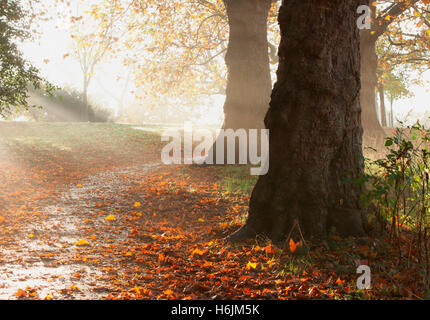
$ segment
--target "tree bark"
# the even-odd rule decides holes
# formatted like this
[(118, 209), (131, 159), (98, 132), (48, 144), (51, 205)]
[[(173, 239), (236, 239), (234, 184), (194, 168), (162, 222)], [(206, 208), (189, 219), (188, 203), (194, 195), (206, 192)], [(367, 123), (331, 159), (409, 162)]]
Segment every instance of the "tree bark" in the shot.
[(239, 241), (263, 233), (275, 241), (283, 240), (297, 220), (305, 237), (325, 237), (331, 229), (344, 236), (357, 236), (363, 234), (363, 212), (360, 202), (360, 189), (351, 181), (359, 177), (363, 170), (362, 155), (362, 134), (360, 100), (360, 44), (359, 31), (356, 25), (356, 11), (360, 0), (284, 0), (279, 15), (279, 22), (281, 27), (280, 62), (278, 72), (278, 80), (273, 91), (269, 109), (265, 119), (266, 126), (270, 131), (270, 166), (268, 174), (260, 177), (252, 193), (249, 214), (246, 224), (229, 238), (233, 241)]
[(380, 102), (380, 107), (381, 123), (382, 127), (387, 127), (387, 114), (385, 104), (385, 99), (384, 88), (382, 84), (381, 83), (378, 87), (379, 98)]
[(273, 0), (224, 0), (229, 22), (230, 33), (229, 42), (225, 59), (228, 71), (226, 98), (224, 109), (225, 118), (223, 126), (224, 129), (236, 129), (240, 128), (249, 129), (264, 128), (264, 116), (269, 106), (272, 87), (270, 71), (267, 32), (268, 14)]
[[(222, 126), (224, 130), (231, 129), (235, 130), (240, 129), (264, 129), (264, 118), (269, 106), (272, 84), (270, 70), (269, 42), (267, 38), (268, 26), (268, 14), (273, 0), (223, 0), (227, 13), (230, 32), (227, 51), (225, 59), (228, 72), (226, 92), (226, 99), (224, 105), (224, 121)], [(217, 137), (215, 143), (209, 152), (209, 159), (216, 159), (216, 144), (222, 143), (221, 137)], [(227, 144), (224, 138), (224, 163), (227, 163)], [(236, 142), (235, 149), (236, 162), (239, 158), (239, 144)], [(257, 140), (260, 141), (260, 132)]]

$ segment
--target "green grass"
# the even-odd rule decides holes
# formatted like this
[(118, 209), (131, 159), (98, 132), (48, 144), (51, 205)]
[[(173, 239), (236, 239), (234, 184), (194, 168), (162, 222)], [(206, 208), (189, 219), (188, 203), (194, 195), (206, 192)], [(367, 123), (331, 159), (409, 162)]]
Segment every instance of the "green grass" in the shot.
[(246, 165), (231, 165), (221, 168), (221, 177), (218, 182), (221, 187), (226, 191), (233, 193), (238, 193), (246, 195), (250, 195), (257, 181), (258, 176), (252, 176), (250, 173), (250, 166)]
[(60, 155), (70, 160), (80, 161), (81, 157), (89, 161), (100, 161), (100, 159), (112, 159), (112, 162), (125, 163), (140, 159), (149, 153), (158, 153), (162, 144), (159, 133), (155, 131), (136, 130), (135, 126), (109, 123), (46, 123), (24, 122), (0, 122), (0, 157), (14, 157), (25, 158), (29, 161), (43, 157), (52, 157)]
[(144, 143), (155, 141), (159, 141), (159, 135), (156, 133), (151, 133), (146, 131), (133, 129), (133, 126), (127, 125), (104, 123), (38, 123), (28, 122), (24, 123), (8, 122), (0, 122), (0, 139), (10, 145), (17, 144), (26, 144), (45, 147), (60, 147), (70, 149), (78, 145), (86, 146), (93, 144), (99, 144), (104, 141), (113, 146), (131, 142)]

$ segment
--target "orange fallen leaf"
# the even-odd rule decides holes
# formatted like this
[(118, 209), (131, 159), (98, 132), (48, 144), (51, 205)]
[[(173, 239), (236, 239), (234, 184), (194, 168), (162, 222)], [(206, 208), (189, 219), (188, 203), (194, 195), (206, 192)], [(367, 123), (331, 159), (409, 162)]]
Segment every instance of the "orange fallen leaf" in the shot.
[(294, 253), (296, 250), (300, 242), (295, 243), (293, 239), (291, 238), (290, 237), (289, 245), (289, 249), (291, 253)]
[(173, 294), (173, 291), (170, 289), (166, 289), (168, 290), (163, 291), (164, 294), (169, 296)]
[(191, 256), (192, 254), (192, 256), (196, 254), (201, 256), (202, 255), (208, 251), (209, 250), (201, 250), (197, 248), (192, 252)]
[(24, 290), (20, 289), (19, 288), (15, 294), (16, 297), (23, 297), (27, 295), (27, 294)]
[(276, 253), (276, 249), (275, 251), (270, 243), (269, 245), (265, 247), (265, 250), (267, 254), (271, 254)]

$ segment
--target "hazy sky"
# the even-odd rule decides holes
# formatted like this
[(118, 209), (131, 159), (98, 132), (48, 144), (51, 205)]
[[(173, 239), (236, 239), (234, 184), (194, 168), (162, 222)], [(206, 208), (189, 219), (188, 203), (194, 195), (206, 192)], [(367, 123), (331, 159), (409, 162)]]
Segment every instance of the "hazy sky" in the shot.
[[(72, 53), (72, 40), (67, 31), (55, 28), (55, 22), (51, 21), (42, 24), (40, 30), (42, 34), (39, 40), (19, 44), (26, 58), (39, 68), (44, 76), (53, 83), (62, 86), (70, 86), (79, 89), (82, 87), (82, 74), (78, 62), (71, 56), (64, 59), (63, 56), (67, 53)], [(89, 91), (90, 96), (94, 98), (105, 107), (116, 109), (116, 102), (111, 96), (120, 96), (123, 87), (121, 83), (116, 80), (117, 75), (124, 70), (120, 63), (111, 62), (100, 65), (96, 71), (95, 78), (91, 84)], [(416, 95), (412, 98), (395, 102), (394, 111), (396, 117), (404, 118), (407, 113), (412, 109), (416, 113), (422, 113), (426, 111), (430, 111), (430, 93), (428, 89), (428, 84), (423, 87), (415, 86), (410, 89)], [(213, 112), (207, 116), (212, 117), (219, 118), (222, 113), (222, 98), (217, 97)], [(424, 73), (424, 80), (430, 81), (430, 72)], [(133, 100), (132, 94), (129, 94), (128, 100)], [(387, 105), (389, 109), (388, 100)]]
[[(42, 37), (36, 42), (26, 42), (21, 45), (22, 50), (26, 58), (39, 68), (44, 76), (53, 83), (60, 86), (69, 86), (77, 89), (82, 90), (83, 76), (79, 63), (72, 55), (73, 47), (72, 40), (67, 32), (63, 30), (52, 28), (46, 28), (43, 32)], [(107, 89), (112, 95), (119, 96), (121, 93), (121, 85), (116, 79), (117, 75), (121, 72), (122, 64), (111, 62), (110, 63), (100, 64), (96, 78), (92, 80), (89, 92), (91, 96), (95, 97), (107, 107), (116, 107), (115, 102), (106, 92)], [(68, 57), (64, 58), (64, 54), (71, 54)]]

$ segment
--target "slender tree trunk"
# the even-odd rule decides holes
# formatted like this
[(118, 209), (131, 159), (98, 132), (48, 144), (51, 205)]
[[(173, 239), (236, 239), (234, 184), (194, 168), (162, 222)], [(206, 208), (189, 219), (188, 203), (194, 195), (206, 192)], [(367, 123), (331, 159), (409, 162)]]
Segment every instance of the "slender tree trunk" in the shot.
[(380, 105), (381, 123), (382, 127), (387, 127), (387, 114), (385, 104), (385, 99), (384, 88), (382, 84), (378, 86), (378, 90), (380, 103)]
[(130, 81), (131, 73), (131, 69), (129, 69), (126, 77), (126, 81), (121, 94), (118, 100), (119, 106), (118, 118), (120, 119), (123, 117), (124, 113), (124, 100), (127, 93)]
[(268, 14), (273, 0), (224, 0), (229, 22), (230, 31), (228, 48), (225, 59), (228, 70), (226, 97), (224, 108), (225, 119), (222, 127), (235, 129), (239, 128), (250, 129), (264, 128), (264, 117), (269, 106), (272, 87), (270, 71), (267, 32)]
[(390, 116), (391, 128), (394, 128), (394, 121), (393, 106), (394, 99), (391, 96), (390, 98)]
[(89, 117), (88, 116), (88, 81), (86, 77), (87, 76), (84, 76), (83, 95), (83, 103), (81, 113), (81, 121), (83, 122), (87, 122)]
[(234, 242), (263, 233), (275, 241), (281, 240), (288, 234), (297, 219), (305, 237), (324, 237), (332, 229), (345, 236), (363, 234), (363, 213), (360, 203), (360, 189), (350, 181), (359, 177), (363, 169), (361, 140), (362, 136), (360, 100), (360, 62), (359, 31), (356, 25), (356, 11), (360, 0), (284, 0), (280, 11), (279, 20), (281, 28), (280, 62), (278, 72), (278, 80), (273, 91), (269, 110), (264, 121), (270, 132), (270, 166), (268, 174), (259, 178), (251, 196), (249, 216), (244, 227), (230, 237)]

